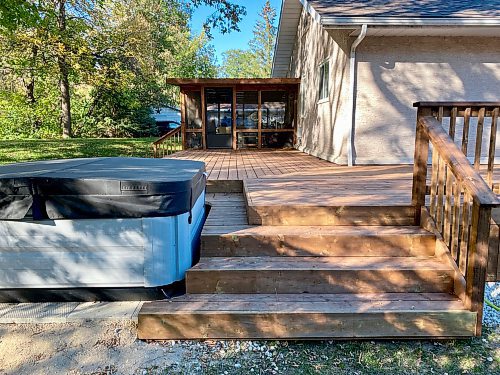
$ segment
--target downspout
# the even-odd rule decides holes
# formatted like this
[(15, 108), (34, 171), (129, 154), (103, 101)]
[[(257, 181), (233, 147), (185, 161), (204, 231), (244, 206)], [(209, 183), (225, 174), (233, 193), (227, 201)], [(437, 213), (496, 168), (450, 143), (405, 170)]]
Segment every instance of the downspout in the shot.
[(349, 106), (351, 118), (351, 123), (348, 129), (347, 144), (347, 150), (348, 166), (353, 166), (354, 133), (355, 123), (355, 106), (354, 106), (356, 95), (356, 53), (356, 49), (366, 36), (367, 32), (367, 24), (363, 24), (361, 28), (359, 36), (356, 39), (351, 46), (350, 51), (350, 70), (349, 99), (350, 103)]

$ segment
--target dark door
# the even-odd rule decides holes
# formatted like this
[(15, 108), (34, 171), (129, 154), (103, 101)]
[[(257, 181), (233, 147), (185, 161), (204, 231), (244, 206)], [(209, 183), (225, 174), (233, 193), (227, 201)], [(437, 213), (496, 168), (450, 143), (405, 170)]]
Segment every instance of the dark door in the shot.
[(232, 88), (206, 88), (205, 91), (206, 115), (206, 142), (207, 148), (232, 148)]

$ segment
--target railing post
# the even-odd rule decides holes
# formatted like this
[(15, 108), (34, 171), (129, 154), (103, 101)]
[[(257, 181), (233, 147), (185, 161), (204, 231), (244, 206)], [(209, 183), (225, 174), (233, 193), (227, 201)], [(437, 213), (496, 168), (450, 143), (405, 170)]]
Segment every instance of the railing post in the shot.
[(491, 206), (481, 206), (479, 202), (474, 201), (472, 209), (472, 213), (471, 228), (466, 276), (466, 306), (472, 311), (477, 312), (476, 336), (480, 336), (482, 323), (484, 295), (486, 278), (489, 243), (491, 211)]
[(415, 144), (413, 178), (412, 195), (412, 205), (415, 209), (415, 226), (420, 224), (421, 207), (425, 206), (426, 187), (427, 167), (429, 148), (429, 139), (422, 126), (419, 121), (422, 116), (430, 115), (430, 109), (418, 107)]

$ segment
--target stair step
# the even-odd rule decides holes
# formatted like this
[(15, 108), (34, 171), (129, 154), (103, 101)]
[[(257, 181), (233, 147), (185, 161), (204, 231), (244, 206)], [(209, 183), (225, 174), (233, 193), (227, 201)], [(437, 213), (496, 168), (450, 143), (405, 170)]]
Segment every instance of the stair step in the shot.
[(201, 254), (206, 257), (257, 256), (398, 256), (432, 256), (435, 252), (435, 235), (419, 227), (413, 226), (271, 226), (244, 226), (215, 226), (207, 227), (203, 230)]
[(188, 293), (362, 293), (385, 292), (450, 292), (453, 287), (453, 267), (434, 257), (229, 257), (207, 257), (200, 259), (200, 262), (186, 273), (186, 287)]
[(256, 225), (368, 225), (415, 225), (415, 208), (411, 206), (329, 206), (287, 205), (279, 206), (275, 205), (267, 206), (254, 206), (248, 205), (248, 218), (249, 224)]
[(466, 337), (473, 336), (475, 331), (476, 314), (466, 310), (462, 302), (452, 295), (439, 293), (390, 293), (386, 294), (307, 294), (223, 295), (213, 294), (187, 295), (167, 301), (145, 303), (139, 313), (138, 320), (138, 338), (143, 339), (315, 339), (326, 338), (441, 337)]

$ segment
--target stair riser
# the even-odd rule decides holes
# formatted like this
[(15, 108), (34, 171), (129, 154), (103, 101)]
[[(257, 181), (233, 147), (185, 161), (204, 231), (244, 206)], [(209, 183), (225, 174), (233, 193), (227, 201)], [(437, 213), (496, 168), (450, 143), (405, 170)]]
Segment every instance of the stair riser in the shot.
[(415, 209), (411, 207), (345, 207), (293, 206), (248, 206), (248, 216), (249, 224), (254, 225), (309, 225), (307, 226), (316, 225), (415, 225)]
[(264, 270), (191, 270), (186, 273), (186, 285), (188, 293), (319, 293), (391, 293), (402, 292), (407, 293), (416, 292), (453, 292), (453, 278), (452, 271), (440, 270), (334, 270)]
[(401, 312), (340, 314), (308, 313), (224, 313), (141, 314), (138, 318), (138, 339), (317, 339), (384, 338), (402, 337), (406, 338), (469, 337), (474, 335), (475, 329), (476, 314), (468, 311), (452, 312), (409, 312)]
[(435, 235), (387, 235), (383, 236), (327, 235), (302, 236), (298, 235), (269, 236), (253, 235), (233, 235), (202, 235), (202, 256), (206, 257), (257, 256), (381, 256), (433, 256), (435, 252)]

